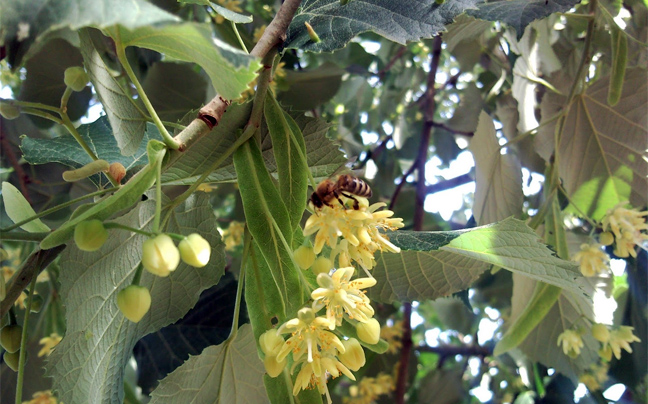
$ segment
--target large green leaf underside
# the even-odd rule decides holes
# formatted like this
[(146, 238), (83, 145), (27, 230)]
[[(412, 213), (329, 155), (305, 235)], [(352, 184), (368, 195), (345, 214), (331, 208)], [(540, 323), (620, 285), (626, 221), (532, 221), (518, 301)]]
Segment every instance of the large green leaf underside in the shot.
[[(562, 347), (557, 344), (558, 336), (563, 332), (574, 327), (583, 326), (583, 315), (593, 319), (592, 300), (581, 295), (577, 295), (563, 291), (562, 294), (545, 317), (518, 347), (532, 360), (539, 362), (548, 367), (554, 368), (575, 381), (582, 372), (598, 359), (597, 349), (601, 346), (588, 332), (583, 337), (584, 346), (581, 353), (577, 358), (573, 359), (564, 354)], [(513, 295), (511, 305), (513, 309), (511, 316), (511, 322), (515, 319), (526, 305), (533, 294), (536, 282), (532, 279), (515, 274), (513, 278), (514, 282)]]
[[(390, 40), (403, 44), (409, 41), (417, 41), (423, 38), (431, 38), (439, 32), (458, 15), (468, 9), (474, 9), (478, 0), (448, 0), (439, 5), (433, 0), (415, 0), (403, 1), (381, 0), (353, 0), (344, 5), (338, 0), (306, 0), (288, 28), (286, 47), (303, 49), (314, 52), (330, 52), (342, 48), (354, 37), (364, 32), (372, 31)], [(305, 27), (306, 21), (311, 25), (322, 41), (318, 42), (312, 41)]]
[[(132, 155), (126, 157), (120, 153), (110, 125), (106, 117), (101, 117), (92, 123), (81, 125), (77, 130), (81, 136), (98, 157), (111, 163), (118, 162), (125, 166), (129, 174), (136, 168), (146, 165), (148, 161), (146, 150), (148, 141), (152, 139), (162, 140), (158, 130), (152, 123), (146, 124), (146, 130), (144, 134), (143, 141)], [(93, 161), (72, 137), (67, 135), (53, 139), (36, 139), (28, 137), (22, 137), (21, 149), (23, 156), (28, 163), (36, 165), (57, 162), (72, 168), (78, 168)], [(107, 177), (96, 175), (90, 178), (99, 186), (104, 186), (109, 184)]]
[[(163, 175), (163, 182), (168, 185), (191, 184), (221, 156), (236, 140), (238, 129), (243, 127), (248, 120), (251, 104), (231, 105), (219, 124), (209, 135), (204, 137), (194, 146), (180, 157)], [(335, 172), (339, 167), (348, 161), (337, 145), (325, 136), (331, 125), (323, 120), (302, 116), (292, 116), (303, 134), (306, 147), (306, 156), (310, 170), (316, 179), (326, 178)], [(218, 169), (210, 174), (205, 182), (231, 182), (236, 180), (236, 172), (231, 158), (227, 158)], [(265, 164), (270, 173), (277, 173), (277, 166), (272, 149), (272, 142), (265, 125), (262, 125), (262, 141), (261, 148)]]
[(135, 46), (154, 50), (164, 54), (168, 57), (200, 65), (209, 76), (216, 91), (223, 97), (227, 99), (237, 99), (243, 91), (247, 89), (247, 85), (255, 78), (260, 65), (256, 58), (234, 48), (217, 39), (212, 38), (212, 32), (209, 24), (185, 23), (173, 25), (167, 25), (160, 27), (146, 26), (130, 30), (123, 27), (112, 27), (106, 31), (123, 47)]
[[(140, 260), (142, 244), (147, 237), (120, 230), (111, 230), (107, 243), (97, 252), (83, 252), (70, 245), (61, 257), (60, 294), (66, 305), (67, 334), (49, 358), (46, 372), (51, 376), (60, 400), (67, 403), (122, 403), (124, 398), (123, 387), (123, 372), (134, 345), (140, 338), (178, 320), (195, 304), (203, 290), (216, 284), (223, 273), (224, 263), (223, 247), (216, 229), (216, 221), (206, 195), (191, 197), (171, 215), (168, 230), (180, 234), (199, 233), (209, 241), (212, 247), (212, 257), (207, 267), (197, 269), (182, 263), (169, 277), (161, 278), (144, 271), (140, 284), (150, 288), (152, 299), (151, 309), (139, 323), (133, 323), (125, 319), (117, 307), (116, 294), (130, 284)], [(151, 200), (141, 204), (117, 221), (128, 226), (149, 230), (155, 208), (155, 202)]]
[[(596, 220), (601, 220), (607, 210), (624, 201), (630, 201), (633, 206), (644, 206), (648, 201), (648, 164), (646, 151), (648, 147), (648, 121), (645, 116), (648, 105), (648, 72), (639, 68), (627, 70), (621, 99), (613, 108), (607, 104), (609, 77), (598, 80), (582, 94), (576, 96), (571, 105), (565, 106), (566, 98), (548, 93), (543, 99), (541, 107), (543, 119), (548, 119), (563, 110), (567, 110), (565, 125), (560, 140), (558, 162), (563, 183), (571, 202), (573, 211), (579, 214), (584, 213)], [(554, 124), (542, 126), (536, 138), (538, 152), (547, 162), (554, 152)]]
[(234, 404), (253, 403), (265, 403), (269, 402), (263, 382), (263, 376), (266, 370), (258, 356), (255, 339), (250, 324), (245, 324), (239, 330), (235, 339), (216, 346), (207, 347), (200, 355), (192, 357), (163, 380), (152, 394), (151, 404), (160, 403), (168, 404), (203, 403), (230, 403)]
[(9, 63), (15, 67), (21, 64), (21, 60), (33, 43), (40, 40), (47, 33), (53, 30), (67, 27), (73, 30), (88, 26), (102, 28), (118, 24), (131, 29), (142, 26), (164, 22), (178, 21), (178, 18), (157, 7), (148, 1), (139, 0), (19, 0), (7, 0), (2, 2), (2, 9), (0, 13), (0, 24), (3, 28), (0, 32), (0, 45), (7, 46)]
[(389, 240), (402, 249), (401, 254), (381, 253), (376, 256), (377, 263), (371, 274), (377, 279), (377, 285), (369, 290), (370, 298), (385, 302), (436, 299), (468, 288), (480, 275), (492, 265), (498, 266), (531, 278), (561, 287), (582, 296), (584, 291), (573, 281), (581, 276), (577, 265), (554, 256), (548, 248), (540, 242), (536, 234), (522, 221), (510, 218), (497, 223), (463, 231), (437, 232), (415, 232), (399, 231), (388, 233)]
[(492, 223), (521, 213), (524, 197), (522, 189), (522, 174), (520, 161), (509, 149), (505, 155), (501, 153), (493, 121), (488, 114), (482, 111), (480, 115), (476, 131), (470, 143), (470, 149), (474, 156), (476, 167), (476, 186), (473, 210), (476, 221), (480, 224)]
[(141, 108), (119, 82), (101, 55), (107, 52), (112, 45), (106, 42), (110, 40), (103, 36), (98, 30), (84, 29), (78, 33), (81, 40), (81, 51), (86, 69), (93, 84), (98, 97), (110, 122), (117, 145), (124, 155), (133, 155), (141, 144), (146, 127), (147, 116)]
[(577, 264), (573, 262), (563, 260), (555, 256), (547, 246), (541, 243), (535, 232), (522, 221), (510, 218), (497, 223), (473, 229), (454, 239), (446, 246), (441, 247), (442, 251), (450, 252), (491, 264), (570, 291), (583, 295), (583, 291), (575, 281), (582, 277)]
[(579, 0), (497, 0), (483, 3), (479, 5), (477, 10), (468, 10), (467, 14), (479, 19), (491, 21), (497, 21), (505, 23), (515, 29), (517, 34), (518, 39), (521, 38), (527, 25), (531, 23), (532, 21), (546, 17), (553, 13), (560, 12), (566, 12), (580, 2)]

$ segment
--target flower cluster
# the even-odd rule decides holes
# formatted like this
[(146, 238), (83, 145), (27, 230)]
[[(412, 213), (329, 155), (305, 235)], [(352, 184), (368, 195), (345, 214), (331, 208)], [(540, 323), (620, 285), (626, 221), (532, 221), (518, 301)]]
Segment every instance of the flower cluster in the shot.
[[(377, 251), (401, 252), (379, 231), (396, 229), (403, 226), (402, 219), (392, 219), (393, 212), (386, 210), (378, 211), (384, 204), (369, 205), (366, 198), (356, 197), (359, 205), (355, 207), (336, 201), (315, 210), (306, 223), (304, 230), (305, 237), (316, 233), (314, 247), (310, 247), (308, 238), (303, 246), (298, 248), (293, 255), (296, 265), (305, 270), (309, 268), (317, 275), (316, 282), (319, 287), (311, 292), (312, 303), (298, 311), (297, 317), (289, 320), (275, 330), (269, 330), (260, 337), (259, 344), (264, 354), (264, 364), (270, 377), (277, 377), (291, 360), (290, 373), (297, 373), (292, 393), (297, 396), (301, 390), (317, 388), (331, 402), (327, 386), (328, 377), (337, 377), (343, 374), (355, 381), (352, 371), (358, 371), (365, 363), (365, 355), (361, 343), (371, 345), (379, 343), (381, 329), (378, 321), (374, 317), (374, 310), (365, 290), (375, 285), (376, 281), (367, 271), (368, 277), (355, 277), (356, 269), (351, 265), (356, 262), (366, 271), (375, 265), (373, 254)], [(355, 335), (345, 335), (340, 331), (344, 321), (355, 326)], [(375, 396), (382, 394), (365, 382), (365, 397), (371, 389)], [(317, 257), (322, 251), (325, 244), (332, 248), (330, 255)], [(284, 342), (283, 334), (290, 334)]]
[(239, 246), (243, 244), (243, 239), (245, 228), (244, 224), (240, 222), (236, 221), (231, 221), (227, 229), (221, 231), (222, 238), (225, 245), (225, 251), (233, 251)]
[(581, 273), (586, 277), (592, 277), (604, 272), (608, 271), (608, 269), (610, 258), (602, 249), (602, 245), (595, 243), (590, 244), (582, 244), (579, 252), (574, 255), (572, 259), (580, 264)]
[(600, 389), (602, 384), (608, 380), (608, 375), (609, 365), (605, 363), (599, 364), (592, 364), (588, 370), (579, 377), (579, 381), (585, 384), (589, 391), (595, 391)]
[(557, 343), (559, 347), (562, 343), (562, 347), (564, 354), (572, 358), (576, 358), (580, 354), (582, 349), (584, 345), (582, 338), (582, 334), (581, 330), (575, 330), (570, 329), (566, 330), (558, 336)]
[(325, 205), (314, 211), (305, 224), (304, 231), (305, 236), (315, 234), (314, 249), (315, 254), (320, 254), (324, 246), (328, 245), (332, 249), (330, 258), (333, 262), (337, 258), (340, 267), (350, 266), (355, 261), (365, 270), (372, 269), (375, 265), (374, 255), (376, 251), (400, 252), (400, 248), (391, 243), (386, 235), (382, 231), (395, 230), (404, 226), (402, 219), (392, 217), (394, 213), (390, 210), (378, 210), (387, 205), (383, 203), (377, 203), (370, 205), (365, 197), (354, 196), (358, 203), (358, 209), (348, 208), (349, 197), (339, 196), (343, 203), (341, 204), (335, 198), (330, 205)]
[(615, 245), (614, 254), (619, 257), (624, 258), (629, 256), (636, 257), (635, 245), (641, 245), (648, 239), (648, 235), (642, 232), (648, 229), (648, 225), (645, 218), (648, 214), (648, 211), (639, 212), (637, 209), (628, 209), (624, 207), (629, 203), (623, 202), (612, 209), (608, 211), (602, 222), (604, 231), (610, 231), (614, 236)]
[(50, 390), (40, 391), (33, 394), (31, 400), (23, 402), (23, 404), (55, 404), (60, 403)]
[(625, 326), (621, 326), (617, 329), (609, 330), (607, 326), (603, 324), (596, 324), (592, 326), (592, 333), (593, 337), (603, 344), (599, 350), (599, 356), (604, 360), (609, 362), (614, 354), (617, 360), (621, 358), (621, 349), (625, 349), (628, 353), (632, 353), (632, 348), (630, 347), (630, 343), (635, 342), (641, 342), (641, 340), (633, 334), (634, 327)]
[(43, 338), (39, 340), (39, 344), (43, 345), (43, 346), (38, 353), (37, 357), (49, 356), (54, 349), (61, 341), (62, 337), (56, 333), (53, 333), (49, 336)]
[(349, 397), (345, 397), (342, 401), (346, 404), (372, 404), (378, 400), (379, 396), (388, 394), (395, 389), (394, 378), (390, 375), (381, 372), (375, 377), (363, 377), (357, 384), (350, 387), (349, 390)]

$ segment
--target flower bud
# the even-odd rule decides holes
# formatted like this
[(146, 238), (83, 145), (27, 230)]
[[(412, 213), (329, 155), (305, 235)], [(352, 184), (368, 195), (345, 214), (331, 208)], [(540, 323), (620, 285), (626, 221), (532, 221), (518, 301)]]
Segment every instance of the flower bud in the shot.
[(276, 330), (272, 329), (262, 334), (259, 338), (259, 344), (264, 354), (269, 355), (276, 355), (281, 348), (284, 344), (284, 339), (278, 334)]
[(367, 322), (363, 323), (358, 323), (356, 326), (356, 331), (359, 338), (363, 341), (369, 344), (375, 344), (379, 342), (380, 338), (380, 330), (381, 330), (379, 322), (376, 319), (372, 318)]
[(327, 258), (323, 257), (318, 257), (314, 262), (311, 268), (314, 274), (319, 275), (317, 274), (324, 273), (329, 273), (332, 268), (333, 268), (333, 264), (331, 260)]
[(110, 164), (108, 171), (109, 175), (118, 183), (121, 183), (121, 180), (125, 177), (126, 173), (126, 169), (125, 168), (122, 164), (118, 162), (115, 162)]
[(131, 285), (120, 291), (117, 296), (117, 305), (124, 316), (129, 320), (136, 323), (140, 321), (147, 312), (149, 311), (151, 303), (151, 296), (149, 290), (145, 287), (135, 285)]
[(8, 120), (12, 120), (18, 118), (20, 114), (20, 112), (19, 108), (11, 104), (4, 102), (0, 102), (0, 115), (6, 119)]
[(20, 351), (12, 352), (6, 351), (3, 356), (4, 361), (7, 366), (14, 371), (17, 371), (19, 367), (19, 357)]
[(286, 364), (286, 357), (281, 361), (277, 361), (276, 355), (267, 355), (264, 359), (264, 366), (269, 376), (274, 378), (281, 374)]
[(32, 296), (27, 298), (24, 303), (26, 308), (28, 305), (30, 300), (32, 301), (31, 304), (31, 311), (32, 313), (36, 313), (40, 312), (41, 309), (43, 304), (43, 298), (39, 295), (33, 294)]
[(607, 246), (612, 245), (614, 241), (614, 237), (612, 233), (608, 231), (604, 232), (599, 235), (599, 243), (605, 246)]
[(609, 341), (610, 337), (610, 333), (606, 325), (602, 324), (594, 324), (591, 329), (591, 332), (594, 338), (603, 343), (605, 343)]
[(301, 269), (305, 270), (309, 268), (315, 262), (316, 256), (314, 252), (312, 247), (306, 246), (301, 246), (296, 250), (294, 252), (294, 256), (295, 260)]
[(342, 342), (345, 348), (344, 353), (339, 353), (338, 356), (341, 362), (348, 368), (353, 371), (358, 371), (366, 362), (365, 354), (363, 349), (358, 340), (354, 338), (349, 339)]
[(80, 223), (75, 227), (74, 236), (75, 243), (80, 250), (90, 252), (95, 251), (102, 247), (108, 237), (108, 233), (100, 220), (94, 219), (92, 220), (84, 221)]
[(209, 262), (211, 251), (211, 247), (208, 241), (204, 239), (200, 234), (192, 233), (179, 243), (180, 256), (185, 263), (191, 266), (198, 268), (204, 267)]
[(82, 91), (86, 86), (89, 81), (89, 77), (83, 68), (79, 66), (74, 66), (66, 69), (64, 73), (64, 82), (66, 86), (70, 87), (73, 91), (78, 92)]
[(605, 361), (609, 362), (611, 360), (613, 352), (611, 346), (606, 344), (601, 348), (599, 349), (598, 353), (601, 358)]
[(156, 237), (145, 241), (143, 247), (142, 263), (145, 269), (154, 274), (163, 277), (168, 276), (170, 272), (176, 269), (180, 261), (180, 253), (173, 241), (167, 234), (161, 234)]
[(20, 349), (22, 333), (22, 327), (18, 325), (6, 325), (0, 332), (0, 344), (7, 352), (11, 353), (15, 353)]

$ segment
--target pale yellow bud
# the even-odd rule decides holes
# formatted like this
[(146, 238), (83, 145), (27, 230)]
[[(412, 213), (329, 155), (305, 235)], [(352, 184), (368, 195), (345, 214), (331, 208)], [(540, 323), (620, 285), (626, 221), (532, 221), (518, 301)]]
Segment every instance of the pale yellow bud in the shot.
[(594, 338), (603, 343), (604, 343), (608, 342), (610, 338), (610, 334), (609, 330), (606, 325), (602, 324), (594, 324), (591, 329), (592, 334)]
[(100, 220), (95, 219), (79, 223), (75, 228), (74, 235), (74, 240), (77, 246), (80, 250), (90, 252), (98, 250), (106, 241), (108, 237), (108, 233)]
[(172, 239), (167, 234), (161, 234), (154, 238), (147, 240), (143, 243), (143, 247), (142, 263), (145, 269), (156, 275), (164, 277), (168, 276), (170, 272), (176, 269), (180, 261), (180, 254)]
[(277, 361), (277, 355), (267, 355), (264, 359), (264, 366), (269, 376), (274, 378), (280, 375), (283, 371), (285, 367), (286, 363), (286, 357), (281, 361)]
[(380, 336), (380, 324), (376, 319), (372, 318), (367, 322), (363, 323), (359, 323), (356, 325), (356, 329), (358, 337), (363, 341), (369, 344), (375, 344), (379, 342)]
[(607, 246), (612, 245), (614, 241), (614, 237), (612, 233), (608, 231), (609, 232), (604, 232), (599, 235), (599, 243), (605, 246)]
[(208, 241), (204, 239), (200, 234), (192, 233), (179, 243), (180, 256), (185, 263), (191, 266), (198, 268), (204, 267), (209, 262), (211, 251), (211, 247)]
[(78, 66), (77, 66), (67, 68), (64, 72), (64, 83), (74, 91), (79, 92), (83, 90), (86, 86), (89, 81), (89, 77), (83, 68)]
[(349, 340), (342, 341), (345, 348), (344, 353), (338, 354), (340, 361), (348, 368), (353, 371), (358, 371), (366, 362), (365, 354), (363, 349), (358, 340), (354, 338), (350, 338)]
[(327, 258), (323, 257), (318, 257), (314, 262), (311, 269), (312, 269), (313, 273), (317, 275), (321, 273), (329, 273), (332, 268), (333, 268), (333, 264), (331, 260)]
[(124, 316), (129, 320), (136, 323), (140, 321), (149, 310), (151, 305), (151, 296), (149, 290), (145, 287), (135, 285), (131, 285), (120, 291), (117, 296), (117, 305)]
[(294, 258), (300, 268), (305, 270), (309, 268), (315, 262), (316, 256), (314, 252), (312, 247), (306, 246), (301, 246), (296, 250), (294, 252)]
[(278, 334), (276, 330), (272, 329), (262, 334), (259, 338), (259, 344), (264, 354), (269, 355), (276, 355), (283, 345), (285, 340)]

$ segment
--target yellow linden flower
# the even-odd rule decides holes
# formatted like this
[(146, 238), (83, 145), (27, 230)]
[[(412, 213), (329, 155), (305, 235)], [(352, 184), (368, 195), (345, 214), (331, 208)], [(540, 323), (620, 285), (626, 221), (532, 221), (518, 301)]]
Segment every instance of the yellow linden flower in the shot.
[(587, 277), (592, 277), (608, 270), (608, 267), (610, 258), (602, 249), (600, 244), (594, 243), (590, 244), (581, 244), (581, 251), (575, 254), (572, 259), (580, 264), (580, 269), (582, 274)]
[(260, 39), (265, 31), (265, 29), (268, 27), (265, 24), (255, 29), (253, 35), (253, 39), (256, 44)]
[(63, 338), (56, 333), (52, 333), (49, 337), (43, 337), (38, 343), (43, 345), (37, 356), (41, 357), (46, 355), (49, 356), (54, 348), (59, 344), (62, 339)]
[(388, 394), (395, 389), (393, 376), (380, 372), (377, 377), (363, 377), (355, 386), (351, 386), (349, 392), (351, 397), (345, 397), (342, 401), (346, 404), (371, 404), (378, 400), (379, 396)]
[(579, 377), (579, 381), (584, 384), (589, 389), (587, 390), (594, 391), (599, 390), (601, 386), (595, 376), (589, 373), (584, 373)]
[(613, 353), (617, 360), (621, 358), (621, 349), (625, 349), (628, 353), (632, 353), (632, 348), (630, 347), (630, 343), (635, 342), (641, 342), (641, 340), (633, 334), (633, 327), (626, 326), (622, 326), (617, 329), (610, 331), (609, 341), (605, 345), (604, 343), (599, 353), (603, 358), (609, 361)]
[(328, 330), (329, 326), (329, 321), (323, 317), (316, 317), (313, 309), (308, 308), (304, 308), (298, 311), (298, 317), (288, 321), (278, 328), (278, 333), (292, 333), (292, 335), (285, 343), (277, 354), (277, 360), (282, 361), (291, 351), (293, 354), (293, 360), (298, 363), (306, 353), (306, 358), (309, 363), (313, 362), (319, 351), (328, 351), (333, 348), (341, 352), (345, 351), (344, 346), (337, 336)]
[(243, 244), (243, 239), (245, 227), (243, 223), (236, 221), (232, 221), (229, 226), (226, 230), (222, 231), (222, 237), (225, 244), (225, 250), (229, 251), (233, 251), (239, 246)]
[[(365, 269), (371, 269), (375, 265), (374, 254), (376, 250), (399, 253), (400, 249), (391, 243), (382, 231), (395, 230), (404, 226), (401, 218), (391, 218), (394, 213), (389, 210), (377, 210), (387, 205), (383, 203), (376, 203), (369, 206), (366, 198), (355, 196), (359, 203), (359, 209), (349, 208), (344, 200), (350, 200), (342, 195), (341, 198), (345, 203), (341, 204), (335, 199), (331, 202), (331, 206), (325, 205), (314, 211), (307, 221), (304, 228), (304, 236), (315, 234), (314, 250), (316, 254), (320, 253), (325, 244), (332, 248), (331, 259), (339, 255), (339, 262), (346, 264), (350, 261), (356, 261)], [(338, 241), (341, 236), (342, 240)]]
[(648, 211), (639, 212), (639, 210), (623, 208), (629, 203), (626, 201), (619, 204), (614, 208), (608, 211), (606, 216), (602, 222), (604, 232), (609, 230), (614, 234), (616, 243), (614, 253), (620, 257), (636, 256), (635, 245), (641, 245), (648, 239), (648, 235), (641, 232), (648, 229), (648, 225), (645, 218), (648, 214)]
[(51, 390), (44, 391), (40, 391), (33, 394), (33, 398), (29, 401), (24, 401), (23, 404), (63, 404), (58, 401), (56, 397), (53, 396)]
[(338, 268), (331, 276), (326, 273), (320, 273), (317, 277), (317, 282), (320, 287), (312, 292), (311, 296), (314, 301), (313, 305), (313, 309), (317, 311), (326, 306), (326, 317), (329, 322), (329, 327), (332, 331), (337, 326), (341, 326), (344, 312), (352, 319), (362, 322), (366, 322), (373, 316), (374, 312), (369, 299), (361, 289), (364, 289), (375, 285), (376, 281), (374, 277), (350, 279), (356, 270), (352, 267)]
[[(239, 6), (241, 4), (241, 0), (217, 0), (218, 4), (230, 10), (235, 12), (239, 12), (239, 13), (243, 11)], [(218, 14), (215, 19), (217, 24), (220, 24), (224, 22), (225, 18), (219, 14)]]
[(582, 349), (584, 345), (580, 333), (576, 331), (572, 330), (566, 330), (558, 336), (557, 343), (558, 347), (562, 344), (564, 354), (574, 358), (580, 355)]

